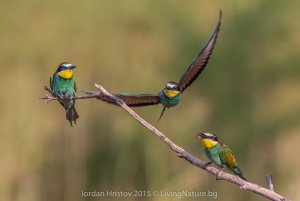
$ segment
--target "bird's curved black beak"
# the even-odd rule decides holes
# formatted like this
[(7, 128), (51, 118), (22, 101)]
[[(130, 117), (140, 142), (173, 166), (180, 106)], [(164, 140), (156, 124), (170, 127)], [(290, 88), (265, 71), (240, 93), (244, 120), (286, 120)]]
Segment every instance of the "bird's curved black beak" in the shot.
[(196, 134), (196, 138), (198, 139), (202, 139), (205, 135), (201, 132), (200, 132)]

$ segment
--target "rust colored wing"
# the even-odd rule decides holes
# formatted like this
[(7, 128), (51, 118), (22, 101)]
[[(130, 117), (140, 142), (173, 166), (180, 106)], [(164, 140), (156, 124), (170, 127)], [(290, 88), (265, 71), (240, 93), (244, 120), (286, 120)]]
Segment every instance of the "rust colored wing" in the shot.
[(220, 30), (222, 14), (222, 11), (220, 10), (218, 23), (213, 33), (205, 46), (197, 56), (184, 74), (180, 79), (178, 83), (180, 91), (183, 92), (188, 86), (192, 84), (195, 79), (199, 76), (206, 66), (212, 54), (215, 44), (217, 40), (218, 34)]
[(231, 168), (237, 167), (237, 165), (236, 161), (234, 157), (234, 155), (230, 148), (224, 145), (225, 146), (222, 146), (219, 150), (219, 154), (222, 161)]

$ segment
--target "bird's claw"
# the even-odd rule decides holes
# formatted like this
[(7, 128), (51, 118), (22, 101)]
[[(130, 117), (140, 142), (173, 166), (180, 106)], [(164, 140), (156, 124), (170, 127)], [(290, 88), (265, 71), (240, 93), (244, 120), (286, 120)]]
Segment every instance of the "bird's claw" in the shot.
[(216, 180), (220, 180), (220, 179), (219, 175), (220, 171), (219, 169), (216, 175)]
[(70, 100), (72, 100), (76, 97), (72, 95), (69, 97), (67, 98)]
[(59, 98), (57, 99), (66, 99), (66, 97), (60, 94), (55, 95)]
[(210, 161), (206, 163), (204, 165), (205, 168), (211, 165), (213, 162)]
[(219, 169), (216, 175), (216, 180), (221, 180), (221, 176), (220, 178), (219, 174), (222, 170), (223, 172), (225, 168), (223, 167), (220, 169)]

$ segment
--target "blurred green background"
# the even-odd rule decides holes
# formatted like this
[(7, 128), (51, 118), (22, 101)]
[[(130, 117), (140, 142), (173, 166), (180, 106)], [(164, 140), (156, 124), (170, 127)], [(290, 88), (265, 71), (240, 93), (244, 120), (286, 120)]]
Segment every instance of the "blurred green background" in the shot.
[[(231, 0), (227, 1), (213, 0), (197, 1), (165, 0), (161, 1), (145, 0), (112, 1), (106, 0), (74, 1), (0, 0), (0, 33), (1, 91), (0, 108), (1, 114), (0, 129), (0, 200), (20, 201), (63, 200), (69, 201), (90, 200), (180, 200), (175, 197), (148, 197), (144, 198), (82, 197), (82, 191), (96, 191), (116, 190), (131, 191), (138, 190), (209, 191), (218, 193), (216, 200), (265, 200), (259, 196), (222, 181), (216, 181), (214, 177), (180, 159), (161, 142), (119, 108), (96, 100), (77, 100), (76, 107), (80, 117), (76, 126), (71, 127), (65, 119), (65, 111), (56, 101), (46, 104), (37, 98), (45, 94), (43, 86), (48, 84), (49, 78), (63, 60), (78, 66), (75, 73), (78, 89), (94, 89), (93, 85), (96, 81), (112, 92), (153, 93), (162, 89), (167, 81), (178, 79), (209, 38), (217, 22), (219, 9), (224, 10), (221, 31), (211, 61), (201, 76), (185, 93), (179, 105), (167, 111), (158, 126), (168, 137), (191, 153), (207, 161), (201, 145), (194, 139), (197, 131), (207, 131), (215, 133), (233, 149), (240, 167), (250, 181), (266, 186), (264, 175), (269, 172), (274, 175), (275, 190), (293, 200), (300, 200), (299, 187), (300, 183), (298, 150), (300, 139), (300, 67), (300, 53), (299, 1), (239, 1)], [(150, 123), (155, 123), (161, 111), (161, 105), (134, 109)], [(189, 197), (182, 200), (213, 200), (211, 197)]]

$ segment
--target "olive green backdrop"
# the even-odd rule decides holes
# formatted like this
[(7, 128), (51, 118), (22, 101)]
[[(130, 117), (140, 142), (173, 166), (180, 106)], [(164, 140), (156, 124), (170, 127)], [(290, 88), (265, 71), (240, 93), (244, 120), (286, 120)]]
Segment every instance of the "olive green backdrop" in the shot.
[[(60, 62), (69, 61), (78, 66), (75, 72), (78, 89), (92, 89), (96, 81), (112, 92), (154, 93), (162, 89), (167, 81), (178, 79), (208, 39), (216, 24), (219, 10), (223, 10), (222, 28), (215, 49), (209, 64), (196, 82), (185, 92), (180, 105), (167, 111), (158, 126), (168, 137), (188, 151), (207, 161), (201, 145), (194, 139), (197, 131), (208, 131), (218, 134), (221, 140), (233, 149), (240, 167), (248, 179), (266, 187), (264, 176), (268, 171), (274, 175), (275, 190), (293, 200), (299, 199), (300, 176), (298, 170), (300, 166), (299, 154), (300, 130), (300, 56), (299, 1), (292, 0), (287, 3), (283, 1), (227, 1), (213, 0), (195, 1), (165, 0), (161, 1), (147, 0), (110, 1), (106, 0), (74, 1), (0, 0), (0, 70), (1, 86), (0, 111), (1, 115), (0, 128), (0, 200), (20, 201), (63, 200), (69, 201), (90, 200), (180, 200), (175, 197), (152, 196), (143, 198), (129, 197), (82, 197), (82, 191), (131, 191), (138, 190), (209, 191), (218, 193), (218, 197), (189, 197), (181, 200), (265, 200), (260, 197), (223, 181), (216, 181), (214, 177), (178, 158), (162, 143), (119, 108), (96, 100), (77, 100), (76, 107), (80, 117), (76, 126), (70, 127), (62, 107), (56, 101), (46, 104), (37, 98), (45, 94), (44, 87)], [(134, 109), (150, 123), (156, 123), (162, 107), (154, 106)]]

